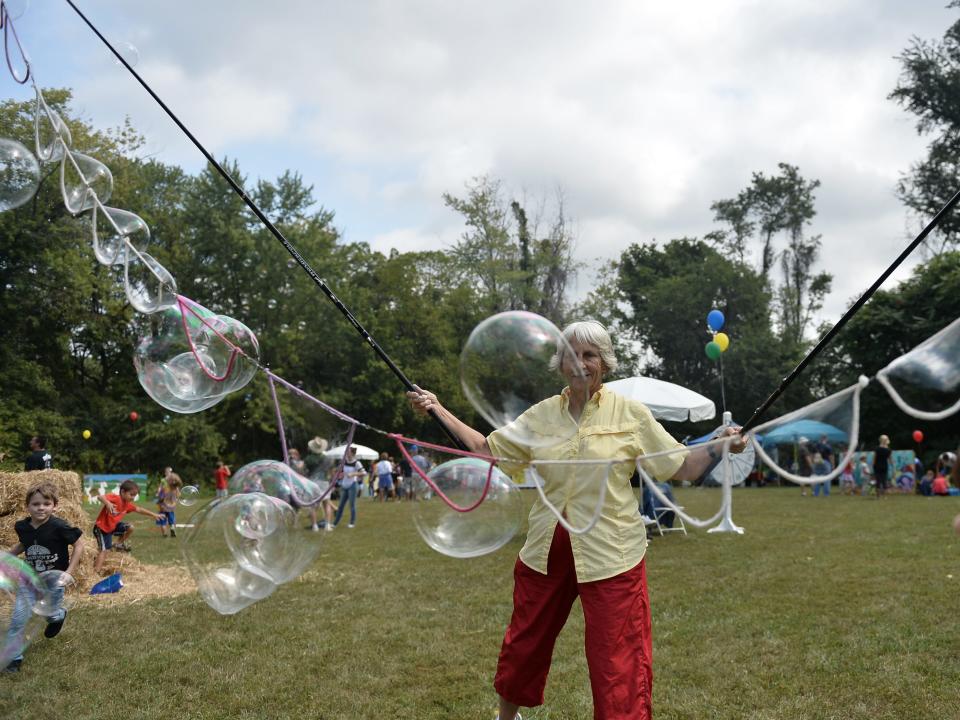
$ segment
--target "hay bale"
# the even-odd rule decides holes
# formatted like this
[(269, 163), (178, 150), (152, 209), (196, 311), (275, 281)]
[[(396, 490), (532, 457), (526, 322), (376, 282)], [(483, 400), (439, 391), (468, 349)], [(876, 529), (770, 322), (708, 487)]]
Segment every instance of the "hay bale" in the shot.
[(58, 490), (61, 505), (68, 503), (77, 505), (81, 504), (83, 497), (82, 481), (76, 472), (56, 470), (52, 469), (19, 473), (0, 473), (0, 516), (24, 512), (25, 498), (27, 490), (34, 485), (43, 482), (51, 482)]

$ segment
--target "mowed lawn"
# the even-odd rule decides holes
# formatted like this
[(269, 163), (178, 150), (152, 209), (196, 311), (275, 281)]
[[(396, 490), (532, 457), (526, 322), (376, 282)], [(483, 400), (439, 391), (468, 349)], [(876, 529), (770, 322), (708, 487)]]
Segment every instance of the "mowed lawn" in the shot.
[[(511, 608), (512, 568), (522, 537), (491, 556), (459, 561), (436, 554), (418, 538), (407, 506), (361, 500), (357, 528), (342, 526), (326, 537), (322, 554), (309, 573), (234, 617), (218, 616), (195, 595), (106, 607), (87, 603), (74, 610), (59, 638), (34, 643), (18, 676), (0, 676), (0, 718), (112, 719), (417, 718), (492, 720), (496, 701), (491, 685), (498, 650)], [(951, 520), (960, 510), (960, 498), (891, 497), (881, 500), (833, 495), (829, 499), (802, 497), (796, 487), (735, 490), (733, 519), (747, 530), (743, 536), (692, 533), (653, 539), (647, 557), (654, 629), (655, 677), (654, 704), (656, 718), (943, 718), (960, 718), (960, 540), (951, 533)], [(592, 718), (590, 690), (583, 650), (583, 615), (577, 604), (559, 640), (543, 706), (523, 713), (525, 720)], [(134, 553), (141, 561), (158, 564), (181, 563), (176, 540), (162, 540), (142, 517), (134, 516), (140, 530)], [(679, 500), (696, 516), (712, 515), (721, 500), (719, 489), (678, 490)]]

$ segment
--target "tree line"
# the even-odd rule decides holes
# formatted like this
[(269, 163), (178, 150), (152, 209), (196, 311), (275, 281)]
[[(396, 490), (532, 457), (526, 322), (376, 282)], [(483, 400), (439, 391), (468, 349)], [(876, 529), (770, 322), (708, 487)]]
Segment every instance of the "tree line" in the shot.
[[(622, 362), (621, 375), (642, 373), (673, 381), (720, 401), (718, 366), (704, 355), (705, 315), (714, 306), (725, 312), (733, 343), (722, 359), (726, 405), (738, 421), (748, 417), (826, 328), (813, 326), (833, 278), (818, 268), (821, 237), (813, 232), (818, 183), (790, 164), (754, 173), (747, 186), (711, 204), (716, 226), (703, 236), (636, 242), (598, 272), (585, 299), (571, 305), (568, 291), (577, 272), (574, 225), (566, 214), (562, 191), (550, 198), (515, 197), (499, 178), (476, 177), (440, 200), (463, 217), (464, 231), (452, 246), (425, 252), (383, 253), (341, 237), (333, 210), (323, 207), (297, 172), (251, 182), (235, 160), (225, 166), (414, 382), (436, 391), (457, 415), (483, 429), (485, 423), (461, 395), (457, 370), (460, 350), (474, 325), (492, 313), (519, 308), (539, 313), (561, 326), (572, 318), (595, 317), (613, 328)], [(30, 434), (45, 434), (59, 465), (88, 471), (155, 471), (171, 463), (189, 479), (206, 476), (219, 456), (235, 464), (279, 453), (272, 399), (263, 375), (210, 410), (182, 416), (154, 404), (137, 383), (131, 357), (149, 321), (126, 304), (119, 269), (100, 266), (92, 254), (89, 221), (68, 215), (60, 197), (58, 167), (44, 166), (40, 190), (29, 204), (0, 215), (0, 467), (9, 471), (20, 466)], [(153, 231), (149, 251), (175, 275), (180, 293), (247, 324), (259, 337), (262, 362), (277, 374), (368, 424), (442, 442), (433, 424), (409, 412), (397, 380), (268, 233), (211, 168), (194, 175), (140, 154), (144, 140), (131, 125), (99, 131), (72, 114), (69, 90), (47, 90), (44, 96), (70, 127), (75, 147), (103, 161), (113, 172), (116, 187), (109, 204), (138, 213)], [(847, 327), (830, 349), (771, 411), (780, 415), (868, 375), (960, 315), (960, 222), (953, 215), (928, 245), (926, 261), (906, 283), (879, 293)], [(954, 151), (960, 136), (958, 24), (938, 43), (915, 39), (901, 57), (903, 75), (890, 97), (918, 116), (918, 132), (933, 134), (928, 158), (905, 173), (897, 189), (910, 211), (926, 216), (960, 186)], [(314, 435), (344, 438), (345, 425), (283, 390), (279, 395), (290, 444), (302, 446)], [(905, 448), (915, 424), (875, 390), (864, 399), (863, 438), (885, 432)], [(32, 136), (33, 104), (0, 102), (0, 136), (26, 141)], [(922, 426), (931, 447), (956, 447), (956, 427), (948, 422)], [(386, 438), (360, 428), (356, 441), (389, 450)], [(704, 431), (705, 427), (673, 427), (680, 436)]]

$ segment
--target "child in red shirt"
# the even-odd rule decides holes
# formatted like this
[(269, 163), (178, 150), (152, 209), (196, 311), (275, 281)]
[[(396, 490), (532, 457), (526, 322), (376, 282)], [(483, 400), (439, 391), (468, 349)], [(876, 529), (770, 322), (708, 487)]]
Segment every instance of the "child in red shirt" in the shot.
[(217, 467), (213, 472), (215, 481), (216, 493), (216, 498), (223, 498), (228, 496), (228, 484), (227, 479), (231, 476), (231, 472), (229, 466), (224, 464), (222, 460), (218, 460)]
[(118, 494), (109, 494), (97, 496), (104, 506), (95, 521), (93, 531), (98, 543), (99, 552), (95, 562), (95, 571), (100, 574), (106, 554), (113, 547), (113, 533), (119, 530), (122, 534), (118, 548), (130, 550), (126, 542), (133, 532), (133, 528), (130, 524), (122, 522), (122, 518), (129, 512), (133, 512), (149, 516), (159, 521), (161, 516), (133, 503), (139, 492), (139, 486), (132, 480), (126, 480), (121, 483)]

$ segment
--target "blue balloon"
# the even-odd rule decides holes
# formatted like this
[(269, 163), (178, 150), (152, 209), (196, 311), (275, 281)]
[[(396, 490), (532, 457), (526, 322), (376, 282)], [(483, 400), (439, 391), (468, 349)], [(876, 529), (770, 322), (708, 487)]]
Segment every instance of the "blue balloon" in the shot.
[(724, 315), (720, 310), (714, 309), (707, 314), (707, 323), (710, 329), (715, 332), (719, 331), (723, 328), (725, 321)]

